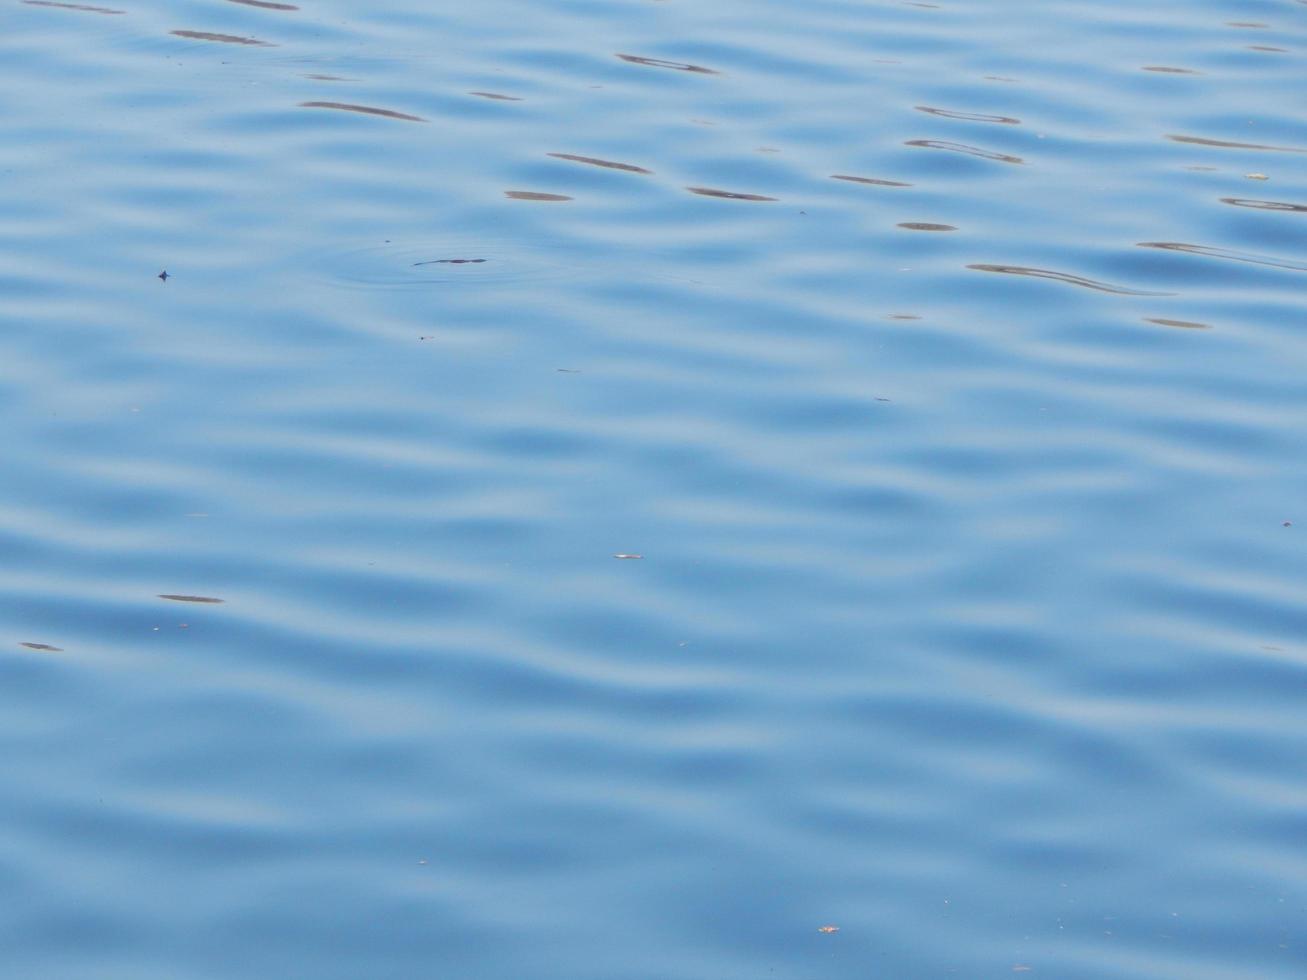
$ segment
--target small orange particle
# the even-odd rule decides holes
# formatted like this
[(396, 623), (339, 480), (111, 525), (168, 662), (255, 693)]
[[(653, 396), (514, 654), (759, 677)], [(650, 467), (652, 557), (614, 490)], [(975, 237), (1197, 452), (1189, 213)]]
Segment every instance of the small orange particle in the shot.
[(840, 927), (833, 925), (824, 925), (818, 928), (819, 933), (828, 934), (833, 934), (840, 931)]

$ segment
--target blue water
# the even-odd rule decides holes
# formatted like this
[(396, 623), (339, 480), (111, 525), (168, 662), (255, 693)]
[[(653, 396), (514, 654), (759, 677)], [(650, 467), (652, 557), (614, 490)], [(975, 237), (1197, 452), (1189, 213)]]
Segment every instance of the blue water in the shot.
[(974, 2), (433, 0), (92, 0), (84, 5), (6, 1), (0, 20), (0, 745), (0, 976), (49, 980), (207, 980), (221, 978), (700, 980), (1047, 977), (1063, 980), (1289, 980), (1307, 975), (1307, 384), (1307, 4), (1285, 0)]

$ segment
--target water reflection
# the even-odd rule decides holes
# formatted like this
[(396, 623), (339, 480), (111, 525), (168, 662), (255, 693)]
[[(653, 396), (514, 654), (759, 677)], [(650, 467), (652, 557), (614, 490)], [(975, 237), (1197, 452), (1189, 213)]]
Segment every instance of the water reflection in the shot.
[(1307, 205), (1273, 201), (1235, 198), (1221, 198), (1220, 202), (1235, 206), (1256, 209), (1278, 211), (1307, 212)]
[(1307, 272), (1307, 265), (1297, 261), (1273, 257), (1256, 255), (1220, 248), (1175, 242), (1137, 242), (1139, 247), (1181, 252), (1233, 261), (1289, 270)]
[(988, 122), (1013, 125), (1020, 124), (1020, 120), (1013, 117), (956, 111), (921, 105), (913, 107), (918, 111), (948, 118), (970, 121)]
[(650, 170), (635, 165), (566, 153), (550, 152), (548, 156), (562, 160), (586, 164), (598, 167), (642, 174), (653, 174)]
[(56, 2), (52, 0), (20, 0), (27, 5), (74, 10), (109, 15), (121, 15), (126, 11), (80, 4)]
[(296, 11), (300, 9), (299, 7), (289, 4), (270, 2), (270, 0), (229, 0), (229, 2), (255, 7), (267, 9), (289, 11)]
[(864, 184), (880, 186), (897, 187), (909, 187), (913, 186), (912, 184), (898, 181), (849, 175), (830, 175), (831, 179)]
[(1211, 329), (1209, 325), (1204, 323), (1164, 318), (1145, 318), (1145, 322), (1171, 327), (1187, 329), (1197, 329), (1204, 330)]
[(276, 46), (276, 45), (251, 37), (244, 37), (219, 33), (187, 30), (173, 30), (168, 33), (176, 36), (188, 39), (251, 46)]
[(1230, 141), (1175, 134), (1167, 134), (1165, 138), (1171, 141), (1183, 143), (1222, 148), (1244, 149), (1277, 152), (1300, 153), (1307, 153), (1307, 149)]
[(734, 192), (711, 188), (690, 186), (685, 189), (692, 193), (703, 196), (735, 200), (762, 202), (773, 202), (779, 200), (775, 198), (756, 194)]
[(378, 116), (406, 121), (427, 122), (424, 118), (392, 110), (376, 107), (354, 104), (323, 101), (309, 101), (300, 103), (299, 107), (330, 109)]
[(615, 56), (627, 62), (649, 66), (658, 67), (687, 72), (707, 74), (720, 74), (716, 70), (701, 66), (691, 64), (633, 55), (619, 53)]
[(968, 145), (944, 141), (918, 139), (905, 141), (905, 145), (910, 146), (946, 150), (1011, 164), (1021, 164), (1025, 162), (1022, 158), (994, 151), (990, 151)]
[(1176, 294), (1163, 292), (1139, 290), (1123, 287), (1071, 274), (1038, 268), (991, 264), (969, 264), (967, 268), (979, 271), (1024, 276), (1054, 280), (1102, 292), (1123, 295), (1146, 296), (1167, 296)]

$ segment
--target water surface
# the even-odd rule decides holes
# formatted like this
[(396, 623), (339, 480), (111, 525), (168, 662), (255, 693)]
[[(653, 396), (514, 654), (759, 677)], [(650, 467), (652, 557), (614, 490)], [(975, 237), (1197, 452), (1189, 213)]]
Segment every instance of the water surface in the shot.
[(57, 980), (206, 980), (235, 977), (720, 980), (1043, 976), (1063, 980), (1296, 980), (1306, 972), (1306, 579), (1307, 377), (1307, 5), (1281, 0), (1123, 3), (488, 0), (480, 4), (121, 0), (83, 4), (10, 0), (0, 35), (0, 411), (4, 424), (0, 589), (0, 973)]

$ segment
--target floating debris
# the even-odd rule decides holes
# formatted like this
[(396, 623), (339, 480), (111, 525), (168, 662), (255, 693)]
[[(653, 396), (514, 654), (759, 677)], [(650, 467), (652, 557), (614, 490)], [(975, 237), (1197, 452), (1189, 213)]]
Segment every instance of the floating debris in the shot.
[(817, 931), (824, 934), (834, 934), (840, 932), (840, 927), (833, 925), (824, 925), (819, 927)]
[(644, 556), (640, 554), (628, 553), (618, 553), (613, 555), (613, 558), (623, 560), (640, 560), (644, 558)]
[(1244, 176), (1248, 179), (1263, 181), (1269, 180), (1268, 174), (1260, 173), (1249, 173)]

